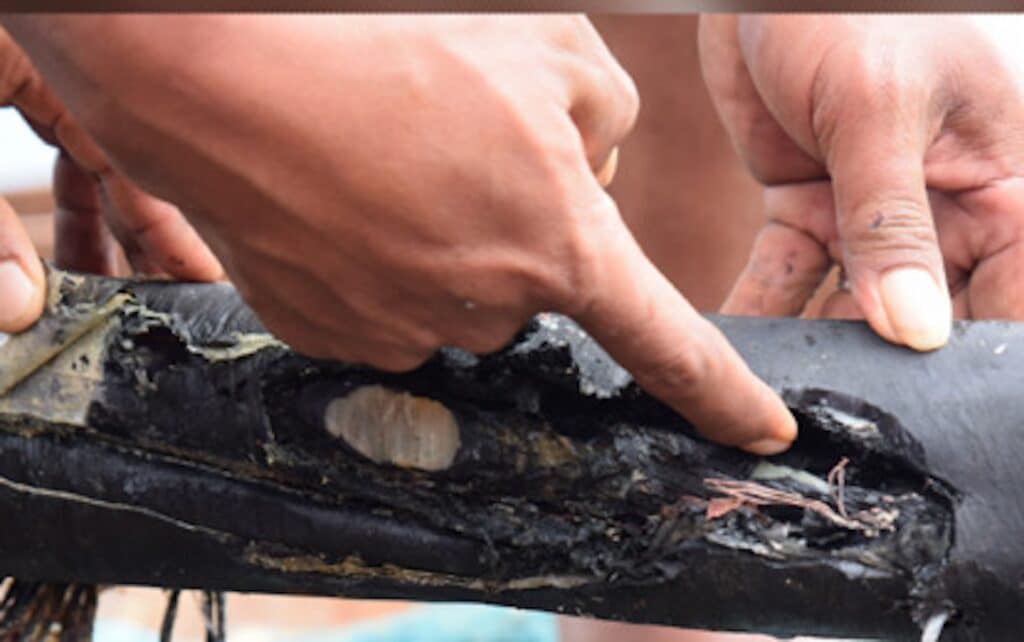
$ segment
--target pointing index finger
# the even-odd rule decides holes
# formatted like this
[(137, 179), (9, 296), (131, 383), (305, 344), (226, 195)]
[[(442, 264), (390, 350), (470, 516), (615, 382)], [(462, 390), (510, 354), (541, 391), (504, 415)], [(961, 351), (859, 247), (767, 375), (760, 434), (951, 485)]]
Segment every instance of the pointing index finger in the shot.
[(615, 212), (616, 222), (609, 225), (611, 238), (606, 238), (602, 254), (602, 269), (587, 290), (593, 294), (585, 310), (576, 317), (599, 343), (624, 367), (631, 372), (641, 386), (680, 413), (708, 438), (723, 444), (737, 446), (757, 454), (774, 454), (785, 450), (796, 436), (796, 422), (776, 393), (753, 374), (721, 332), (699, 314), (646, 257)]

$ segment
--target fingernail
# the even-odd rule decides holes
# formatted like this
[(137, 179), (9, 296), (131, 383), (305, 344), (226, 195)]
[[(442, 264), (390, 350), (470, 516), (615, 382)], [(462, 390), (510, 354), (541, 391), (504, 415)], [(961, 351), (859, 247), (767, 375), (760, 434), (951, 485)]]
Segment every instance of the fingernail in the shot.
[(8, 326), (12, 325), (25, 317), (28, 306), (32, 304), (35, 293), (35, 287), (16, 261), (12, 260), (0, 262), (0, 326)]
[(742, 446), (742, 449), (754, 454), (767, 456), (778, 454), (785, 451), (791, 446), (791, 442), (768, 438), (755, 441)]
[(880, 283), (881, 301), (897, 340), (916, 350), (927, 351), (939, 348), (946, 344), (950, 336), (952, 319), (951, 301), (947, 293), (942, 290), (928, 271), (917, 267), (895, 268), (883, 274)]

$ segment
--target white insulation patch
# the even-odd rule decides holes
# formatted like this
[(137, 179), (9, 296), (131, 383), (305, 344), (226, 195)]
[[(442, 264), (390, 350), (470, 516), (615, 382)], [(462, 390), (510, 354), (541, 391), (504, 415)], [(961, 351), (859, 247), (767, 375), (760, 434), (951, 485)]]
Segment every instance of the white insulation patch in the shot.
[(371, 385), (358, 388), (345, 396), (331, 401), (325, 411), (325, 427), (329, 433), (342, 439), (358, 453), (374, 462), (427, 471), (441, 471), (451, 466), (460, 446), (460, 431), (454, 416), (444, 405), (434, 400), (388, 389), (381, 386)]

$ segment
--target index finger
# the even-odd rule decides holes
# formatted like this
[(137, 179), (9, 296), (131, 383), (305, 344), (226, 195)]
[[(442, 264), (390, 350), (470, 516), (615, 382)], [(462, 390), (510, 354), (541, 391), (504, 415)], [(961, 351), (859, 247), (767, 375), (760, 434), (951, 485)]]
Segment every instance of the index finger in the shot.
[(785, 450), (796, 437), (796, 422), (779, 396), (766, 384), (756, 377), (720, 331), (698, 313), (644, 254), (620, 218), (613, 202), (607, 197), (603, 200), (608, 211), (601, 216), (608, 231), (603, 233), (601, 267), (585, 290), (591, 294), (586, 307), (574, 316), (610, 354), (631, 373), (642, 387), (680, 413), (708, 438), (726, 445), (737, 446), (755, 454), (774, 454)]

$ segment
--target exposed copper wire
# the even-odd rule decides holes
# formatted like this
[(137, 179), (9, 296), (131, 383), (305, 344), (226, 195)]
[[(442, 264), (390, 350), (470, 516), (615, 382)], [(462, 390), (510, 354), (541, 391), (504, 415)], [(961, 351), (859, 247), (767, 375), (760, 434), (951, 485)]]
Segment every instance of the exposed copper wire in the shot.
[(785, 491), (751, 481), (717, 478), (707, 478), (703, 481), (707, 487), (737, 501), (736, 506), (730, 506), (728, 510), (723, 511), (726, 506), (720, 502), (713, 511), (709, 501), (708, 519), (715, 519), (711, 514), (723, 515), (742, 505), (759, 506), (773, 505), (780, 506), (793, 506), (813, 511), (834, 524), (847, 529), (868, 532), (891, 529), (891, 522), (864, 511), (857, 514), (858, 519), (853, 519), (842, 515), (823, 501), (809, 498), (794, 492)]
[(838, 510), (843, 517), (848, 517), (845, 505), (844, 493), (845, 485), (845, 470), (850, 461), (847, 457), (843, 457), (830, 471), (827, 477), (827, 481)]

